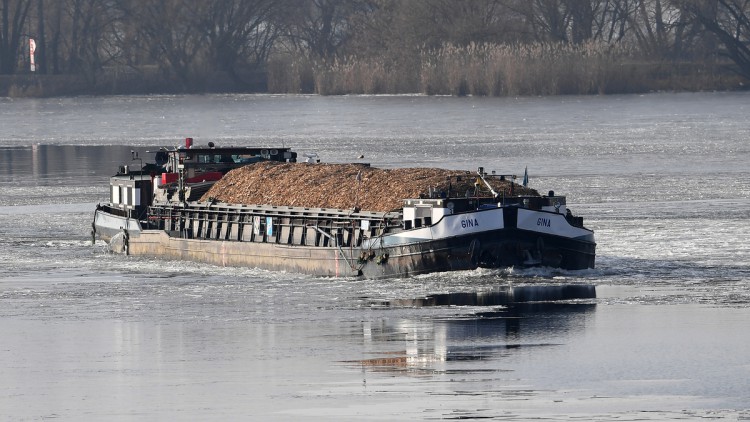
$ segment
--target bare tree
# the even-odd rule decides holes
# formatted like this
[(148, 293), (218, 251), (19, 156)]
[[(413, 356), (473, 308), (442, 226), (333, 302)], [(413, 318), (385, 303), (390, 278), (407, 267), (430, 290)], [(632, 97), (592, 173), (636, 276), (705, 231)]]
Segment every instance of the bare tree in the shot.
[(729, 58), (737, 65), (736, 72), (746, 78), (750, 78), (750, 1), (746, 0), (676, 0), (677, 5), (717, 38), (723, 47), (719, 50), (719, 54)]
[(511, 42), (517, 40), (520, 27), (518, 23), (520, 16), (514, 14), (506, 8), (503, 1), (497, 0), (433, 0), (424, 2), (424, 8), (427, 14), (432, 17), (433, 24), (436, 28), (442, 28), (442, 32), (433, 30), (433, 34), (440, 40), (438, 44), (445, 42), (460, 45), (468, 45), (472, 43), (496, 43)]
[(363, 14), (372, 8), (374, 4), (365, 0), (288, 0), (285, 5), (288, 16), (285, 20), (285, 30), (288, 38), (298, 51), (306, 51), (311, 59), (329, 62), (342, 53), (343, 48), (353, 35), (352, 29), (358, 14)]
[(111, 0), (67, 0), (68, 4), (67, 10), (70, 24), (70, 38), (68, 46), (68, 72), (82, 75), (95, 85), (97, 76), (105, 66), (109, 65), (119, 57), (120, 53), (116, 35), (117, 26), (122, 18), (120, 11)]
[(205, 74), (204, 66), (207, 60), (208, 34), (204, 31), (204, 17), (208, 11), (210, 2), (199, 0), (130, 0), (125, 3), (128, 19), (137, 25), (145, 44), (164, 75), (166, 79), (177, 79), (185, 89), (195, 82), (196, 78)]
[(607, 25), (612, 25), (613, 14), (612, 9), (620, 0), (515, 0), (508, 3), (509, 8), (523, 15), (530, 37), (527, 41), (545, 42), (549, 41), (576, 44), (580, 44), (603, 35)]
[(265, 62), (277, 35), (277, 26), (275, 22), (277, 2), (267, 0), (125, 0), (125, 9), (128, 13), (130, 24), (137, 28), (138, 37), (143, 41), (135, 44), (146, 46), (167, 80), (177, 79), (184, 89), (199, 89), (215, 71), (225, 72), (238, 84), (249, 85), (256, 76), (256, 72)]
[(679, 19), (679, 12), (669, 4), (665, 4), (660, 0), (637, 0), (635, 3), (636, 8), (634, 13), (630, 13), (630, 20), (633, 33), (643, 53), (649, 56), (656, 57), (662, 57), (667, 56), (673, 42), (674, 38), (672, 33)]
[(45, 51), (45, 64), (51, 73), (56, 74), (61, 73), (63, 68), (62, 47), (64, 32), (68, 32), (64, 29), (63, 20), (63, 2), (54, 1), (51, 4), (46, 2), (44, 9), (47, 10), (45, 21), (46, 32), (50, 32), (50, 37), (45, 37), (45, 41), (42, 47)]
[(46, 26), (44, 16), (44, 0), (37, 0), (36, 4), (37, 20), (36, 42), (37, 46), (36, 61), (37, 67), (36, 71), (41, 74), (47, 74), (47, 62), (46, 58), (47, 54), (46, 49)]
[(0, 5), (2, 17), (0, 23), (0, 74), (13, 74), (17, 72), (20, 59), (20, 54), (24, 41), (24, 27), (29, 11), (31, 4), (31, 0), (0, 0)]
[(278, 10), (277, 3), (271, 0), (223, 0), (210, 2), (207, 8), (207, 12), (201, 25), (207, 34), (211, 68), (226, 72), (238, 84), (249, 87), (256, 78), (255, 72), (264, 65), (279, 33), (276, 21), (278, 17)]
[(625, 40), (629, 35), (632, 21), (631, 16), (637, 12), (637, 0), (603, 0), (594, 2), (594, 18), (592, 39), (599, 40), (608, 43), (616, 43)]
[(537, 41), (544, 41), (569, 42), (568, 30), (571, 18), (569, 9), (566, 6), (564, 0), (532, 0), (524, 3), (524, 13), (531, 28), (531, 32)]

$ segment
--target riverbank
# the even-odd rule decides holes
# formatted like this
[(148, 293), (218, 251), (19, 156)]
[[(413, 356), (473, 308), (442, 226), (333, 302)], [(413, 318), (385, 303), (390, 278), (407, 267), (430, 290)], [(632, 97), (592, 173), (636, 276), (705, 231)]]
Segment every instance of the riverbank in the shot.
[(231, 93), (266, 92), (265, 75), (260, 76), (253, 84), (241, 86), (233, 82), (225, 72), (215, 72), (189, 85), (166, 79), (153, 69), (132, 70), (111, 69), (106, 73), (89, 78), (79, 75), (52, 75), (34, 74), (0, 75), (0, 97), (21, 98), (41, 98), (89, 95), (126, 95)]
[(604, 65), (600, 63), (582, 64), (572, 67), (573, 59), (560, 61), (557, 70), (537, 61), (523, 65), (490, 63), (458, 57), (449, 58), (440, 65), (428, 64), (422, 65), (419, 71), (408, 72), (404, 69), (395, 69), (367, 60), (352, 60), (322, 67), (298, 58), (280, 57), (269, 63), (268, 72), (259, 74), (251, 85), (235, 83), (226, 73), (216, 72), (188, 86), (165, 78), (153, 70), (139, 71), (111, 71), (91, 79), (77, 75), (48, 75), (34, 74), (0, 75), (0, 97), (21, 98), (39, 98), (90, 95), (202, 94), (229, 93), (318, 94), (322, 95), (403, 94), (510, 97), (517, 96), (636, 94), (655, 92), (683, 92), (740, 91), (750, 88), (750, 82), (736, 73), (729, 64), (621, 62)]
[(750, 81), (740, 76), (736, 64), (728, 61), (682, 61), (645, 57), (623, 46), (613, 47), (596, 44), (586, 44), (578, 46), (562, 46), (543, 44), (520, 46), (473, 44), (468, 46), (446, 45), (436, 50), (421, 50), (410, 56), (399, 59), (389, 59), (378, 57), (346, 57), (322, 64), (294, 54), (274, 56), (268, 63), (268, 90), (273, 93), (315, 93), (323, 95), (420, 93), (425, 95), (482, 96), (502, 97), (525, 96), (627, 94), (638, 94), (652, 92), (693, 92), (738, 90), (750, 85)]

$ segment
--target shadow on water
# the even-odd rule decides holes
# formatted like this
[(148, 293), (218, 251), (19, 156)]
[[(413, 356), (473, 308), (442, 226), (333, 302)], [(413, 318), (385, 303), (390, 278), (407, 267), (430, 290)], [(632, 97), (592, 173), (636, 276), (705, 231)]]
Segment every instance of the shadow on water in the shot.
[[(374, 372), (391, 372), (407, 374), (476, 373), (505, 371), (486, 363), (516, 353), (533, 353), (534, 349), (557, 346), (568, 341), (572, 332), (579, 332), (595, 309), (596, 290), (594, 285), (536, 285), (532, 286), (510, 286), (477, 292), (434, 294), (418, 298), (382, 300), (372, 300), (371, 304), (378, 308), (393, 311), (446, 310), (425, 318), (423, 313), (410, 313), (401, 318), (384, 318), (363, 323), (361, 336), (365, 344), (370, 346), (370, 353), (373, 357), (346, 362)], [(396, 350), (388, 350), (398, 345), (405, 346)]]
[(595, 286), (576, 284), (575, 285), (509, 286), (485, 291), (436, 294), (430, 295), (423, 298), (405, 299), (398, 299), (383, 301), (382, 305), (390, 307), (404, 307), (455, 306), (512, 306), (529, 302), (548, 302), (596, 298)]

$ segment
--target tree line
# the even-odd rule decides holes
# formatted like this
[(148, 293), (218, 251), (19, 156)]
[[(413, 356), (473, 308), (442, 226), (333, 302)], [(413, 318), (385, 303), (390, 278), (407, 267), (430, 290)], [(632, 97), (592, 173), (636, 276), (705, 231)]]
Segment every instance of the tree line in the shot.
[[(496, 95), (629, 92), (656, 89), (729, 89), (750, 78), (750, 0), (151, 0), (0, 0), (0, 83), (36, 83), (28, 77), (74, 82), (77, 90), (94, 93), (257, 91), (319, 93), (404, 93)], [(35, 72), (30, 71), (29, 39), (35, 40)]]

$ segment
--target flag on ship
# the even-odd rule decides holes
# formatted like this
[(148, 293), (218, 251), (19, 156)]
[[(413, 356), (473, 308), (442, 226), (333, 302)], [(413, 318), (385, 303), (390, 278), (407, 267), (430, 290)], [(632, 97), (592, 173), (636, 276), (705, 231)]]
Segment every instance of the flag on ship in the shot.
[(528, 178), (527, 167), (526, 167), (524, 172), (523, 181), (522, 183), (524, 187), (527, 187), (528, 183)]

